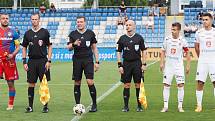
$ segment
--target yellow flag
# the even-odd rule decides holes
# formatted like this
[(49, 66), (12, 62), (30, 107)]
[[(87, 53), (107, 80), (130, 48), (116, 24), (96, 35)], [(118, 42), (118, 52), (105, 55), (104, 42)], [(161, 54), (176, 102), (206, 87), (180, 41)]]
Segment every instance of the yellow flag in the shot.
[(144, 84), (142, 80), (141, 81), (140, 88), (139, 97), (139, 101), (141, 104), (142, 105), (143, 105), (146, 110), (147, 108), (147, 101), (145, 91)]
[(42, 82), (40, 84), (39, 92), (40, 96), (40, 100), (43, 105), (45, 105), (47, 102), (48, 104), (48, 102), (50, 99), (50, 95), (48, 85), (47, 79), (45, 73), (42, 80)]

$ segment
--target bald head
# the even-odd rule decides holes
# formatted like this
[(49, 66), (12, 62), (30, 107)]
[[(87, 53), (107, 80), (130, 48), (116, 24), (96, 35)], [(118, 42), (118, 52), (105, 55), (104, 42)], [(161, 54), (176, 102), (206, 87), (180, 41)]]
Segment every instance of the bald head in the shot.
[(126, 28), (128, 36), (129, 35), (133, 35), (135, 31), (135, 22), (132, 20), (128, 20), (126, 23)]

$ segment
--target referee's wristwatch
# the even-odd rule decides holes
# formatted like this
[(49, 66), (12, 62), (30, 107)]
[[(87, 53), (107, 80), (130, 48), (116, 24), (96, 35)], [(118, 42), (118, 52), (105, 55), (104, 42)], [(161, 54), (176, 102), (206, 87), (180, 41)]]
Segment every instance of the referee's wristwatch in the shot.
[(144, 66), (147, 66), (147, 64), (145, 63), (141, 64)]
[(46, 61), (50, 63), (51, 63), (51, 60)]
[(100, 64), (99, 61), (94, 62), (97, 64)]

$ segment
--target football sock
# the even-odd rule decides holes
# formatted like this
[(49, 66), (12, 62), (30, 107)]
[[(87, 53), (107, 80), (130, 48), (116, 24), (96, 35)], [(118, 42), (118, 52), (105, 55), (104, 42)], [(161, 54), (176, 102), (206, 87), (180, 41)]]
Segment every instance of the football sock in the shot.
[(130, 94), (130, 88), (124, 88), (123, 92), (124, 104), (125, 107), (128, 107), (128, 105)]
[(178, 87), (178, 107), (182, 107), (183, 103), (184, 93), (184, 87)]
[(168, 104), (170, 92), (170, 87), (164, 86), (163, 93), (164, 107), (167, 108), (168, 108)]
[(214, 89), (214, 97), (215, 95), (215, 87)]
[(13, 88), (9, 87), (9, 98), (8, 105), (14, 105), (14, 100), (16, 93), (15, 87)]
[(140, 88), (136, 88), (136, 94), (137, 102), (138, 106), (142, 106), (141, 105), (139, 101), (139, 96)]
[(81, 94), (80, 85), (74, 85), (74, 95), (76, 103), (76, 104), (80, 104), (80, 100)]
[(34, 87), (28, 87), (28, 95), (29, 103), (29, 107), (32, 107), (33, 109), (33, 105), (34, 95)]
[(200, 91), (196, 90), (196, 94), (197, 102), (197, 106), (200, 106), (201, 108), (202, 104), (202, 100), (203, 94), (203, 90)]
[(93, 105), (96, 105), (96, 89), (94, 85), (95, 84), (91, 85), (88, 85), (90, 93), (91, 99), (92, 97)]

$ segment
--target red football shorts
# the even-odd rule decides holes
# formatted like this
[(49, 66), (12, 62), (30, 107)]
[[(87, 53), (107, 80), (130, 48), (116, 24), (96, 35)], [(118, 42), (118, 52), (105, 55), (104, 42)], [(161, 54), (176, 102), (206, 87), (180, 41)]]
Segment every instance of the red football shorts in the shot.
[(5, 80), (9, 81), (10, 80), (18, 80), (19, 76), (18, 75), (18, 71), (16, 65), (15, 59), (8, 60), (4, 59), (0, 59), (0, 78), (4, 79), (3, 78), (3, 74), (4, 72)]

